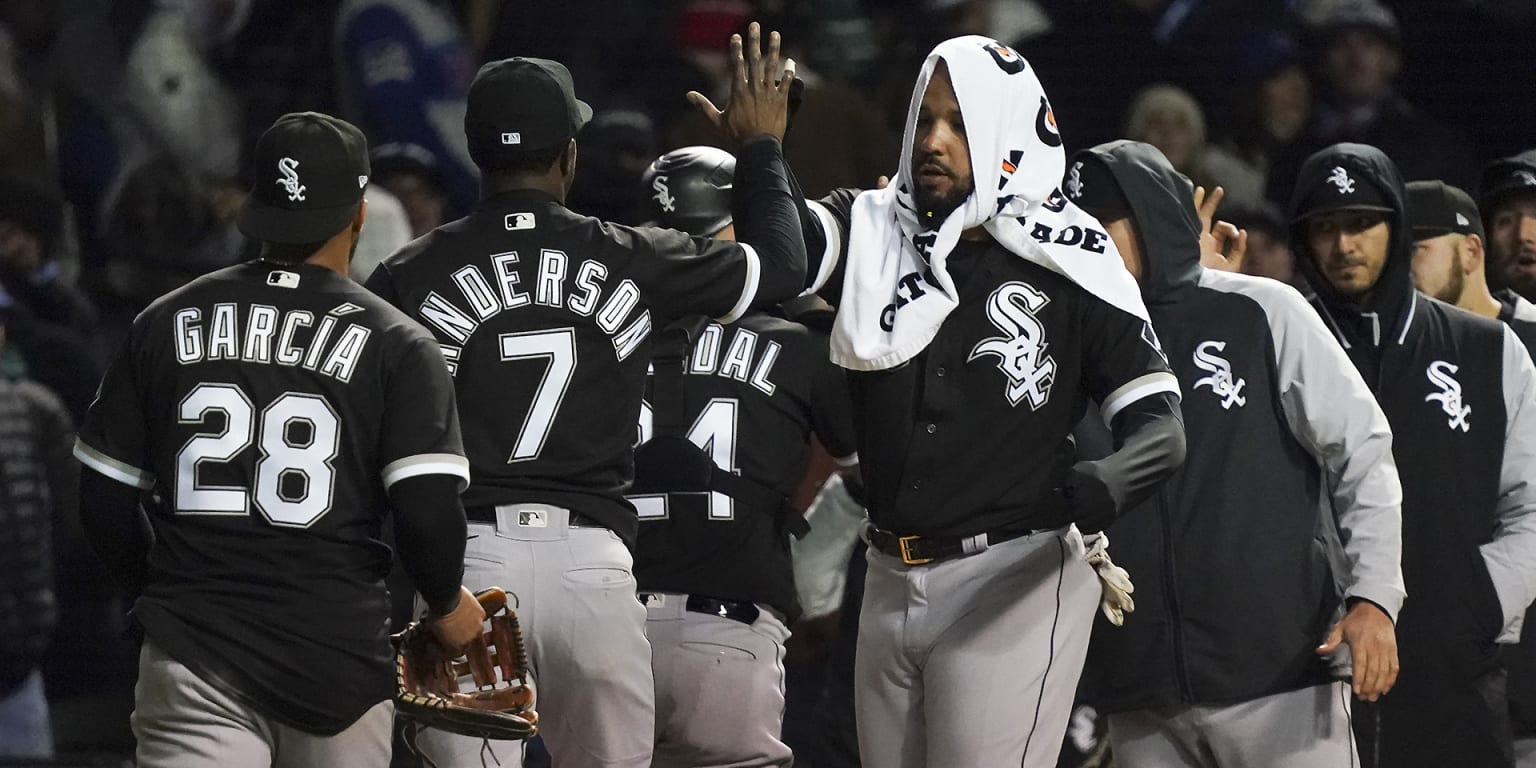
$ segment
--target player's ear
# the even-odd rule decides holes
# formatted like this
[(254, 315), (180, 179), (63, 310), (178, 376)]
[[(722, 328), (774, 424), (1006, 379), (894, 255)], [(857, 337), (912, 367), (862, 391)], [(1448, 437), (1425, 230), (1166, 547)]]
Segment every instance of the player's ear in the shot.
[(562, 175), (567, 181), (567, 186), (574, 177), (578, 151), (576, 141), (573, 137), (569, 141), (565, 150), (561, 155), (559, 162)]
[(360, 233), (366, 218), (367, 200), (363, 199), (360, 203), (351, 225), (354, 236)]
[(1463, 269), (1467, 273), (1484, 269), (1485, 265), (1485, 254), (1484, 245), (1481, 237), (1475, 234), (1467, 234), (1462, 240), (1460, 246), (1462, 250), (1463, 262)]

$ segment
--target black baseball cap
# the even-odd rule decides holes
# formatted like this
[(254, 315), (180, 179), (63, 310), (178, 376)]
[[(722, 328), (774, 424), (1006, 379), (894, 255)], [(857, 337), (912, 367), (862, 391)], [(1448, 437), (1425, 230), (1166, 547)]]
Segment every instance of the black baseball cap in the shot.
[(366, 139), (357, 127), (341, 119), (315, 112), (290, 113), (278, 118), (257, 141), (253, 162), (253, 186), (236, 219), (240, 231), (254, 240), (288, 244), (305, 244), (326, 241), (347, 226), (356, 214), (371, 173)]
[(1414, 240), (1419, 241), (1447, 234), (1476, 235), (1484, 237), (1481, 218), (1476, 205), (1465, 191), (1440, 181), (1416, 181), (1406, 184), (1408, 216)]
[(1132, 214), (1132, 207), (1118, 180), (1103, 161), (1091, 149), (1074, 154), (1062, 186), (1062, 191), (1077, 206), (1102, 222), (1109, 222), (1128, 217)]
[(1348, 210), (1372, 211), (1391, 214), (1395, 209), (1372, 180), (1341, 165), (1336, 165), (1325, 175), (1315, 180), (1303, 203), (1297, 209), (1294, 221), (1298, 221), (1322, 214)]
[(1510, 196), (1521, 193), (1536, 193), (1536, 148), (1511, 156), (1493, 161), (1484, 170), (1481, 178), (1479, 200), (1482, 210), (1491, 214), (1494, 208)]
[(480, 168), (493, 168), (508, 156), (560, 146), (576, 136), (581, 127), (593, 116), (591, 106), (575, 98), (573, 81), (569, 70), (558, 62), (546, 59), (514, 57), (485, 64), (478, 71), (468, 93), (465, 130), (471, 157)]

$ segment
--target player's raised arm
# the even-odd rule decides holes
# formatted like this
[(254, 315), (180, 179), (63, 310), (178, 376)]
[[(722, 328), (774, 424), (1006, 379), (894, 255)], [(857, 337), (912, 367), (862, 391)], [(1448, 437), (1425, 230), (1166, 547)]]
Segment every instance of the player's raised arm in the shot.
[(697, 91), (687, 96), (721, 132), (737, 158), (732, 208), (737, 240), (753, 252), (761, 270), (754, 276), (751, 265), (748, 271), (748, 291), (757, 283), (750, 297), (744, 294), (745, 307), (766, 307), (801, 293), (806, 286), (807, 254), (801, 231), (800, 218), (781, 144), (786, 130), (795, 66), (793, 60), (780, 60), (780, 34), (770, 32), (766, 56), (762, 51), (759, 24), (750, 24), (746, 39), (734, 34), (730, 41), (730, 59), (735, 63), (730, 98), (723, 112)]

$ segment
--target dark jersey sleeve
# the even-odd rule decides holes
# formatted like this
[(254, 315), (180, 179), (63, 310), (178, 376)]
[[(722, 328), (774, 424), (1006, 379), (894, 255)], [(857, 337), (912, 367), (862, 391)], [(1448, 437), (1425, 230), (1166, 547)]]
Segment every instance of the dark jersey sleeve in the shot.
[(383, 483), (386, 489), (399, 480), (426, 474), (447, 474), (458, 478), (460, 490), (468, 484), (469, 476), (457, 417), (453, 384), (436, 343), (424, 334), (414, 337), (404, 346), (399, 360), (389, 373), (390, 379), (386, 387), (380, 450)]
[(400, 298), (396, 289), (393, 276), (386, 264), (381, 263), (371, 273), (364, 284), (367, 289), (393, 306), (403, 309), (400, 305)]
[(661, 318), (661, 324), (690, 315), (705, 315), (726, 323), (734, 322), (753, 306), (760, 286), (762, 269), (761, 258), (756, 249), (748, 244), (694, 237), (680, 231), (663, 229), (639, 229), (642, 244), (650, 251), (638, 257), (632, 276)]
[(102, 378), (96, 399), (89, 409), (75, 444), (74, 454), (84, 466), (113, 480), (144, 490), (152, 488), (155, 482), (147, 442), (147, 428), (138, 376), (137, 351), (142, 328), (137, 324)]
[(1081, 316), (1080, 337), (1083, 345), (1084, 377), (1088, 394), (1101, 405), (1101, 415), (1106, 425), (1112, 425), (1116, 415), (1138, 400), (1163, 393), (1179, 398), (1178, 381), (1171, 371), (1150, 324), (1085, 292)]
[(818, 351), (822, 354), (818, 362), (812, 406), (812, 429), (839, 466), (848, 467), (858, 462), (852, 412), (852, 403), (845, 371), (827, 359), (827, 343), (825, 337), (818, 335)]
[(841, 301), (853, 201), (861, 191), (856, 189), (838, 189), (818, 201), (808, 201), (802, 216), (802, 225), (808, 256), (816, 266), (816, 273), (806, 275), (810, 289), (835, 306)]

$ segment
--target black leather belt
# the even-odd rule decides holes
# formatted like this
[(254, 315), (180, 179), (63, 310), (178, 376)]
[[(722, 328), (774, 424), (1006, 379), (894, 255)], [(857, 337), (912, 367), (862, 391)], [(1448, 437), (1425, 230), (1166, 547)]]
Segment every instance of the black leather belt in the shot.
[[(868, 529), (869, 543), (878, 550), (890, 556), (898, 558), (906, 565), (921, 565), (945, 558), (976, 554), (990, 546), (1035, 533), (1040, 529), (1022, 528), (1001, 528), (975, 537), (917, 536), (902, 536), (871, 525)], [(977, 542), (968, 550), (966, 544), (967, 540)]]
[[(755, 624), (760, 615), (761, 611), (755, 603), (742, 601), (722, 600), (699, 595), (689, 595), (686, 600), (685, 609), (689, 612), (718, 616), (749, 625)], [(639, 598), (642, 604), (647, 604), (654, 595), (647, 593), (640, 593)]]

